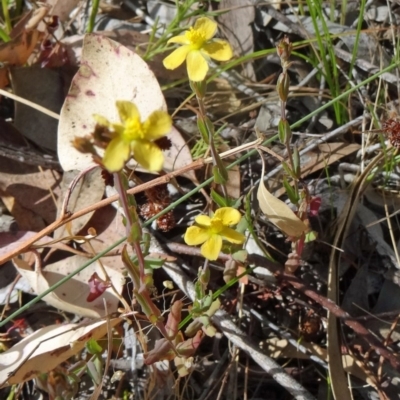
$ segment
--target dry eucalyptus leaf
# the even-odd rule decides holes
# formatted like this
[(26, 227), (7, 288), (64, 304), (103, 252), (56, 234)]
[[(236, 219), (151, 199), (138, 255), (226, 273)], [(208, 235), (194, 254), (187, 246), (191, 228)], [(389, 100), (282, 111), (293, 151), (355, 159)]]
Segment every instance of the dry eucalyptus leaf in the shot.
[[(253, 30), (251, 25), (254, 21), (255, 15), (255, 8), (251, 0), (221, 0), (219, 3), (219, 9), (225, 11), (218, 16), (218, 20), (221, 25), (221, 31), (232, 46), (235, 54), (241, 56), (252, 53), (254, 50), (254, 41)], [(244, 75), (251, 80), (256, 80), (256, 76), (252, 64), (248, 63), (244, 65)]]
[(31, 379), (41, 373), (49, 372), (72, 356), (82, 350), (89, 339), (97, 340), (106, 335), (108, 326), (114, 327), (122, 320), (119, 318), (114, 318), (108, 321), (98, 321), (87, 326), (80, 324), (51, 325), (37, 331), (26, 337), (8, 350), (0, 354), (0, 387), (21, 383)]
[(302, 179), (313, 173), (353, 153), (360, 149), (360, 145), (355, 143), (331, 142), (329, 143), (323, 143), (318, 145), (317, 149), (310, 151), (305, 154), (301, 156), (301, 172)]
[(56, 15), (61, 20), (59, 21), (66, 22), (70, 17), (70, 15), (74, 8), (78, 6), (79, 0), (48, 0), (47, 3), (48, 4), (52, 6), (49, 14), (52, 15)]
[[(102, 178), (100, 168), (89, 171), (82, 179), (81, 178), (73, 190), (69, 200), (67, 210), (72, 213), (83, 209), (101, 200), (104, 194), (105, 184)], [(91, 218), (94, 212), (90, 212), (79, 218), (72, 221), (69, 225), (64, 225), (55, 231), (54, 235), (54, 239), (58, 239), (67, 236), (78, 234)], [(76, 174), (76, 170), (64, 173), (62, 183), (63, 194), (60, 198), (58, 208), (57, 217), (60, 217), (65, 193)]]
[(59, 173), (53, 170), (38, 170), (29, 165), (13, 160), (0, 157), (0, 196), (12, 196), (19, 205), (39, 216), (48, 224), (52, 223), (55, 219), (56, 215), (56, 207), (52, 195), (57, 198), (59, 194), (59, 183), (61, 179)]
[(22, 206), (18, 200), (12, 196), (0, 196), (1, 200), (7, 209), (14, 218), (17, 223), (19, 230), (26, 231), (40, 231), (46, 227), (44, 220), (38, 215), (32, 211)]
[(58, 155), (62, 166), (65, 171), (74, 170), (82, 170), (92, 163), (91, 155), (79, 153), (70, 143), (76, 137), (82, 137), (92, 133), (95, 126), (93, 114), (99, 114), (111, 121), (118, 122), (119, 118), (116, 106), (116, 100), (123, 100), (132, 101), (138, 108), (143, 121), (155, 110), (167, 110), (164, 98), (156, 78), (148, 66), (137, 54), (118, 43), (105, 37), (94, 34), (85, 35), (82, 51), (81, 67), (73, 78), (70, 90), (61, 111), (58, 132)]
[[(90, 292), (89, 281), (92, 275), (96, 272), (104, 281), (106, 278), (98, 262), (94, 262), (85, 269), (62, 285), (53, 292), (43, 298), (47, 303), (58, 309), (86, 317), (93, 318), (103, 317), (108, 313), (116, 312), (119, 304), (119, 298), (110, 287), (99, 297), (91, 302), (87, 302), (87, 297)], [(36, 267), (34, 271), (25, 260), (14, 258), (13, 261), (14, 265), (20, 274), (28, 280), (35, 294), (40, 294), (69, 274), (76, 270), (88, 260), (81, 256), (72, 256), (55, 263), (46, 266), (43, 271)], [(124, 279), (122, 273), (104, 266), (104, 267), (116, 290), (120, 295), (123, 289)], [(104, 300), (105, 300), (107, 309), (105, 309)]]
[(263, 180), (261, 180), (259, 186), (257, 194), (257, 198), (259, 202), (259, 205), (262, 211), (271, 223), (278, 227), (282, 232), (291, 237), (298, 237), (307, 230), (307, 227), (302, 220), (297, 217), (287, 204), (277, 198), (270, 193), (265, 186)]
[[(108, 247), (110, 243), (114, 243), (126, 235), (126, 227), (124, 226), (123, 219), (119, 213), (110, 205), (96, 210), (91, 220), (90, 225), (96, 232), (97, 234), (96, 238), (89, 243), (87, 242), (81, 244), (81, 248), (88, 253), (94, 252), (96, 254), (100, 253)], [(125, 268), (122, 262), (120, 254), (121, 254), (124, 244), (122, 243), (114, 249), (112, 253), (108, 253), (106, 257), (100, 258), (108, 267), (123, 272)]]

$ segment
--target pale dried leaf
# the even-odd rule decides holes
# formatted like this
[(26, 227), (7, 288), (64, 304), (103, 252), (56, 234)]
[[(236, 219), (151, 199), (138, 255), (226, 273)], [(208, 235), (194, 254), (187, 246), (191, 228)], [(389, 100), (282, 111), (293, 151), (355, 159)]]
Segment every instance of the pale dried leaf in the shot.
[[(219, 7), (220, 10), (229, 10), (223, 13), (217, 18), (221, 26), (221, 30), (233, 48), (235, 54), (241, 56), (252, 53), (254, 50), (254, 43), (253, 30), (251, 25), (254, 21), (255, 15), (255, 11), (253, 3), (251, 0), (221, 0)], [(245, 71), (245, 76), (250, 79), (255, 80), (255, 73), (252, 64), (248, 63), (244, 65)]]
[(302, 220), (297, 217), (287, 204), (272, 195), (265, 186), (263, 180), (261, 180), (259, 186), (257, 194), (257, 198), (259, 202), (259, 205), (262, 211), (271, 223), (272, 223), (288, 236), (293, 237), (298, 237), (307, 230), (307, 227)]
[(79, 1), (80, 0), (48, 0), (47, 3), (52, 6), (52, 7), (49, 14), (58, 16), (59, 20), (63, 22), (67, 21), (70, 17), (70, 14), (73, 9), (78, 5)]
[(87, 341), (90, 339), (98, 340), (107, 334), (107, 325), (115, 326), (122, 320), (119, 318), (115, 318), (108, 321), (98, 321), (86, 326), (76, 324), (52, 325), (38, 330), (25, 338), (8, 350), (0, 354), (0, 387), (24, 382), (31, 379), (40, 373), (45, 373), (51, 371), (60, 364), (83, 349)]
[[(105, 184), (102, 178), (100, 168), (97, 168), (87, 173), (77, 184), (73, 190), (69, 200), (67, 210), (72, 213), (83, 209), (101, 200), (104, 194)], [(74, 220), (69, 225), (64, 225), (55, 231), (54, 235), (54, 239), (58, 239), (63, 237), (78, 234), (91, 218), (94, 212), (90, 212), (79, 218)], [(60, 217), (65, 193), (76, 174), (72, 171), (71, 171), (64, 174), (62, 184), (63, 190), (63, 194), (60, 198), (58, 209), (57, 217)]]
[[(98, 318), (110, 313), (117, 311), (119, 299), (113, 290), (109, 288), (104, 292), (102, 296), (91, 302), (86, 301), (87, 297), (90, 293), (89, 280), (95, 272), (103, 279), (106, 278), (103, 273), (99, 263), (95, 262), (62, 285), (53, 292), (43, 298), (44, 301), (56, 308), (85, 317), (94, 318)], [(72, 256), (55, 263), (49, 265), (41, 272), (37, 267), (34, 271), (25, 260), (14, 258), (13, 262), (19, 273), (28, 280), (35, 294), (42, 293), (54, 284), (83, 265), (88, 260), (81, 256)], [(122, 292), (124, 282), (124, 278), (121, 272), (109, 268), (105, 266), (106, 271), (118, 293)], [(105, 308), (104, 301), (106, 302), (107, 310)]]
[(23, 207), (32, 211), (43, 219), (48, 224), (52, 223), (55, 219), (56, 215), (56, 207), (52, 195), (57, 198), (60, 192), (59, 187), (60, 175), (55, 170), (43, 170), (41, 171), (32, 169), (32, 166), (12, 160), (8, 160), (4, 158), (0, 158), (0, 196), (12, 196)]
[(349, 155), (359, 150), (360, 149), (360, 145), (356, 143), (351, 143), (351, 144), (340, 142), (333, 142), (331, 143), (323, 143), (319, 145), (317, 149), (309, 152), (301, 156), (301, 176), (304, 178), (313, 173), (339, 160), (344, 157)]

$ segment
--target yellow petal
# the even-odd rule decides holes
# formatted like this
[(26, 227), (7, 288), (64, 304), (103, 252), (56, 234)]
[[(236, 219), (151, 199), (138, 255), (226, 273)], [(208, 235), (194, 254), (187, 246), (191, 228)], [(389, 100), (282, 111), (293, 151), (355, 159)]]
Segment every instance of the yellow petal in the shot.
[(176, 36), (169, 39), (167, 43), (169, 44), (171, 43), (184, 44), (188, 44), (190, 43), (186, 36), (184, 35), (178, 35), (180, 36)]
[(132, 118), (141, 120), (140, 119), (140, 115), (136, 105), (129, 101), (116, 101), (116, 106), (118, 110), (121, 121), (122, 122), (124, 122)]
[(222, 207), (217, 210), (214, 215), (215, 218), (220, 218), (224, 226), (228, 226), (237, 224), (240, 220), (241, 219), (241, 215), (239, 211), (231, 207)]
[(217, 259), (222, 247), (222, 240), (221, 236), (217, 235), (212, 235), (201, 247), (201, 254), (206, 258), (210, 260), (215, 260)]
[(97, 124), (102, 125), (100, 126), (110, 127), (111, 125), (111, 123), (104, 117), (100, 115), (96, 114), (94, 114), (93, 117)]
[(203, 81), (206, 76), (208, 70), (208, 66), (207, 62), (201, 53), (194, 50), (188, 53), (187, 60), (187, 69), (188, 75), (190, 80), (196, 82)]
[(103, 161), (104, 167), (110, 172), (116, 172), (122, 169), (125, 163), (128, 159), (130, 154), (130, 144), (127, 142), (120, 139), (122, 138), (118, 137), (110, 141), (107, 147), (102, 161)]
[(190, 50), (190, 46), (189, 45), (185, 45), (180, 47), (175, 50), (168, 56), (163, 60), (163, 64), (165, 68), (173, 70), (180, 66), (185, 60)]
[(111, 125), (117, 136), (122, 136), (125, 130), (125, 127), (123, 125), (114, 123), (112, 124)]
[(136, 140), (131, 143), (131, 147), (134, 157), (139, 164), (143, 167), (149, 171), (159, 171), (163, 168), (164, 157), (162, 152), (158, 146), (154, 143), (146, 140)]
[(208, 240), (210, 236), (207, 230), (197, 226), (192, 226), (187, 229), (185, 234), (184, 236), (184, 240), (187, 245), (193, 246), (201, 244)]
[(209, 217), (205, 215), (199, 215), (195, 217), (195, 219), (196, 223), (202, 226), (207, 227), (211, 226), (211, 221), (210, 217)]
[(242, 244), (245, 240), (245, 236), (242, 234), (231, 228), (227, 227), (225, 227), (220, 233), (223, 239), (235, 244)]
[(170, 116), (166, 112), (159, 110), (161, 111), (154, 111), (148, 118), (143, 125), (143, 131), (144, 129), (146, 139), (153, 140), (159, 139), (169, 133), (172, 127), (172, 121)]
[(227, 41), (219, 39), (215, 39), (210, 42), (203, 45), (202, 50), (203, 51), (212, 58), (218, 61), (226, 61), (232, 58), (233, 55), (231, 46)]
[(194, 29), (199, 31), (202, 35), (204, 35), (205, 40), (208, 40), (212, 38), (216, 33), (217, 27), (217, 23), (209, 18), (203, 17), (201, 18), (200, 18), (195, 22)]

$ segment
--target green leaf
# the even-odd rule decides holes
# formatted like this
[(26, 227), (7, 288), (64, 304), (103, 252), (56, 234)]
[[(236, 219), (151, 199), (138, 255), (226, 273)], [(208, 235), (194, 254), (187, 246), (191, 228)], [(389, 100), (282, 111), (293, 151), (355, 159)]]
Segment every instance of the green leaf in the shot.
[(165, 261), (159, 258), (145, 258), (145, 268), (151, 270), (158, 269), (162, 267)]
[(101, 354), (103, 350), (101, 346), (97, 343), (97, 341), (92, 338), (86, 342), (86, 348), (89, 353), (94, 355), (97, 354)]
[(224, 197), (219, 194), (213, 189), (211, 191), (211, 197), (214, 201), (219, 207), (226, 207), (230, 206), (229, 201)]
[(293, 148), (293, 157), (294, 173), (297, 179), (299, 179), (301, 175), (300, 158), (300, 157), (297, 145), (296, 147), (295, 145)]
[(311, 231), (307, 233), (306, 232), (305, 239), (305, 243), (308, 243), (317, 239), (318, 237), (318, 233), (315, 231)]
[(282, 144), (286, 144), (286, 143), (290, 142), (292, 135), (291, 129), (289, 124), (287, 120), (283, 120), (281, 119), (278, 124), (278, 131), (279, 139)]
[(240, 250), (232, 254), (233, 259), (242, 263), (243, 263), (247, 260), (247, 256), (248, 254), (246, 250)]
[(223, 165), (222, 169), (218, 166), (214, 166), (212, 169), (213, 174), (214, 178), (214, 182), (217, 184), (224, 184), (227, 182), (228, 178), (227, 172), (225, 167)]
[(285, 176), (283, 179), (283, 185), (290, 200), (292, 204), (298, 204), (299, 198), (298, 194), (296, 193), (294, 189), (289, 183), (286, 178)]
[(283, 170), (284, 169), (287, 174), (288, 175), (294, 179), (297, 179), (294, 173), (287, 163), (284, 160), (282, 163)]
[(197, 125), (202, 137), (204, 142), (207, 144), (209, 144), (208, 131), (206, 125), (206, 124), (203, 120), (199, 118), (197, 121)]

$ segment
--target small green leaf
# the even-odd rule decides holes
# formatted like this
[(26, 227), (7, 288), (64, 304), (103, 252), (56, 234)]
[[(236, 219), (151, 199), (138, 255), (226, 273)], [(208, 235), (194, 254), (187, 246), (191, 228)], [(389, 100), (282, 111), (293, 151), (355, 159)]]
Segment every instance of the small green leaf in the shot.
[(209, 144), (208, 131), (205, 122), (201, 119), (199, 118), (197, 121), (197, 125), (202, 137), (204, 142), (207, 144)]
[(227, 181), (228, 180), (226, 168), (223, 165), (222, 169), (217, 166), (214, 166), (212, 169), (213, 174), (214, 178), (214, 182), (217, 184), (225, 184)]
[(240, 250), (232, 254), (233, 259), (242, 263), (243, 263), (247, 260), (247, 256), (248, 254), (246, 250)]
[(296, 177), (294, 173), (289, 166), (284, 160), (282, 163), (283, 170), (284, 169), (287, 174), (288, 175), (294, 179), (296, 179)]
[(148, 269), (152, 270), (161, 268), (163, 266), (164, 262), (165, 261), (159, 258), (146, 258), (145, 261), (145, 268)]
[(318, 237), (318, 233), (315, 231), (311, 231), (307, 233), (306, 232), (305, 239), (305, 243), (308, 243), (317, 239)]
[(299, 179), (301, 175), (300, 158), (300, 157), (297, 145), (296, 147), (295, 145), (293, 148), (293, 157), (294, 173), (297, 179)]
[(211, 197), (214, 201), (219, 207), (226, 207), (230, 206), (230, 205), (226, 198), (225, 198), (212, 189), (211, 192)]
[(298, 194), (296, 193), (294, 189), (289, 183), (286, 178), (285, 176), (283, 179), (283, 185), (289, 198), (292, 204), (298, 204), (299, 198)]
[(89, 353), (94, 355), (97, 354), (101, 354), (103, 350), (101, 346), (97, 343), (97, 341), (91, 338), (86, 343), (86, 348)]

